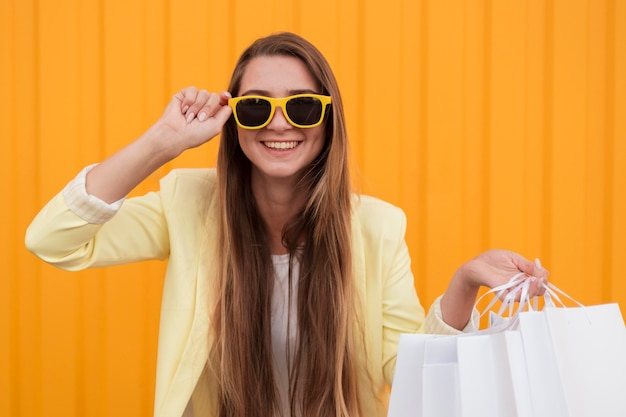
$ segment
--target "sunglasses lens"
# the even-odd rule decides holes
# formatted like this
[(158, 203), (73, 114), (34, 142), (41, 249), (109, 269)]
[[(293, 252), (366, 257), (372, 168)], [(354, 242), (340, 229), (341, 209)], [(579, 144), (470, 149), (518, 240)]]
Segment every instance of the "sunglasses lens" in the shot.
[(321, 120), (323, 107), (321, 101), (314, 97), (308, 97), (297, 97), (289, 100), (286, 104), (286, 111), (292, 121), (297, 124), (304, 126), (313, 125), (317, 123)]
[(271, 106), (270, 102), (261, 98), (250, 98), (241, 100), (237, 103), (236, 108), (237, 116), (240, 123), (241, 124), (248, 127), (256, 127), (261, 125), (267, 121), (271, 112)]

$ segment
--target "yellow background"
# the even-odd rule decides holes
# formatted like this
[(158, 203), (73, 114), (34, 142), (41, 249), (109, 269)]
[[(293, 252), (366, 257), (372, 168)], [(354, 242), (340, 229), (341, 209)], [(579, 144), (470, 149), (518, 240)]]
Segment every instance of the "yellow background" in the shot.
[[(164, 264), (156, 262), (77, 273), (63, 272), (40, 262), (23, 248), (24, 229), (41, 206), (85, 165), (97, 162), (137, 137), (157, 118), (173, 93), (188, 84), (217, 91), (225, 88), (236, 57), (253, 39), (280, 30), (295, 31), (313, 41), (330, 60), (342, 88), (353, 152), (355, 180), (360, 190), (402, 206), (408, 215), (408, 238), (418, 292), (426, 307), (442, 292), (458, 264), (486, 249), (500, 246), (539, 259), (552, 271), (552, 281), (582, 303), (626, 302), (624, 263), (626, 251), (626, 0), (339, 0), (293, 1), (221, 0), (0, 0), (0, 266), (0, 416), (142, 416), (151, 415), (159, 305)], [(161, 174), (174, 167), (214, 165), (216, 141), (176, 159), (143, 184), (137, 192), (154, 189)]]

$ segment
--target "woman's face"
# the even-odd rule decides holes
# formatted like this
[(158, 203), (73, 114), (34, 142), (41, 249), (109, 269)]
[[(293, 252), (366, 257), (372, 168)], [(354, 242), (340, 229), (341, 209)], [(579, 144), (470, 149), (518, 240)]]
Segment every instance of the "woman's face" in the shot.
[[(311, 128), (298, 128), (291, 125), (286, 119), (281, 108), (276, 108), (273, 118), (266, 127), (256, 130), (248, 130), (237, 126), (240, 146), (247, 158), (252, 162), (253, 168), (252, 174), (259, 179), (291, 179), (298, 182), (304, 170), (320, 153), (324, 144), (324, 124)], [(238, 95), (257, 95), (280, 98), (300, 93), (320, 93), (313, 77), (307, 68), (298, 58), (287, 56), (260, 56), (252, 59), (248, 64), (241, 81), (241, 86)]]

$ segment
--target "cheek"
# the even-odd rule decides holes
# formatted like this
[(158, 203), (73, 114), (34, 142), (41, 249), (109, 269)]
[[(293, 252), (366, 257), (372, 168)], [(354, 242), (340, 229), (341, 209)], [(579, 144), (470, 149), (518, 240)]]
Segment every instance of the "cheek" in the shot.
[(238, 127), (237, 132), (238, 130), (238, 137), (237, 139), (240, 147), (245, 154), (249, 157), (248, 153), (249, 145), (254, 140), (255, 136), (255, 132), (243, 129)]
[(311, 132), (310, 140), (314, 143), (313, 148), (314, 146), (316, 157), (317, 157), (324, 147), (325, 143), (325, 131), (322, 127), (320, 130), (320, 127), (316, 127), (316, 132)]

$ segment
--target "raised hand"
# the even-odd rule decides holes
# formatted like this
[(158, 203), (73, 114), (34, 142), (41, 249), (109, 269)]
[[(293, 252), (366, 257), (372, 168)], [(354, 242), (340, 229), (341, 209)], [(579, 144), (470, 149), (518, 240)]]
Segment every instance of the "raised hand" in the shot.
[(226, 104), (231, 95), (227, 92), (211, 93), (205, 90), (198, 90), (194, 87), (188, 87), (175, 94), (158, 121), (154, 124), (140, 137), (96, 166), (87, 174), (86, 191), (104, 201), (110, 203), (118, 200), (125, 196), (144, 179), (161, 166), (175, 158), (188, 149), (202, 145), (217, 135), (232, 113), (231, 108)]
[(164, 128), (163, 134), (169, 138), (171, 144), (176, 146), (176, 154), (182, 153), (184, 150), (202, 145), (218, 135), (233, 111), (227, 103), (230, 96), (229, 92), (215, 93), (197, 89), (193, 87), (188, 87), (176, 93), (166, 108), (163, 114), (155, 126)]

